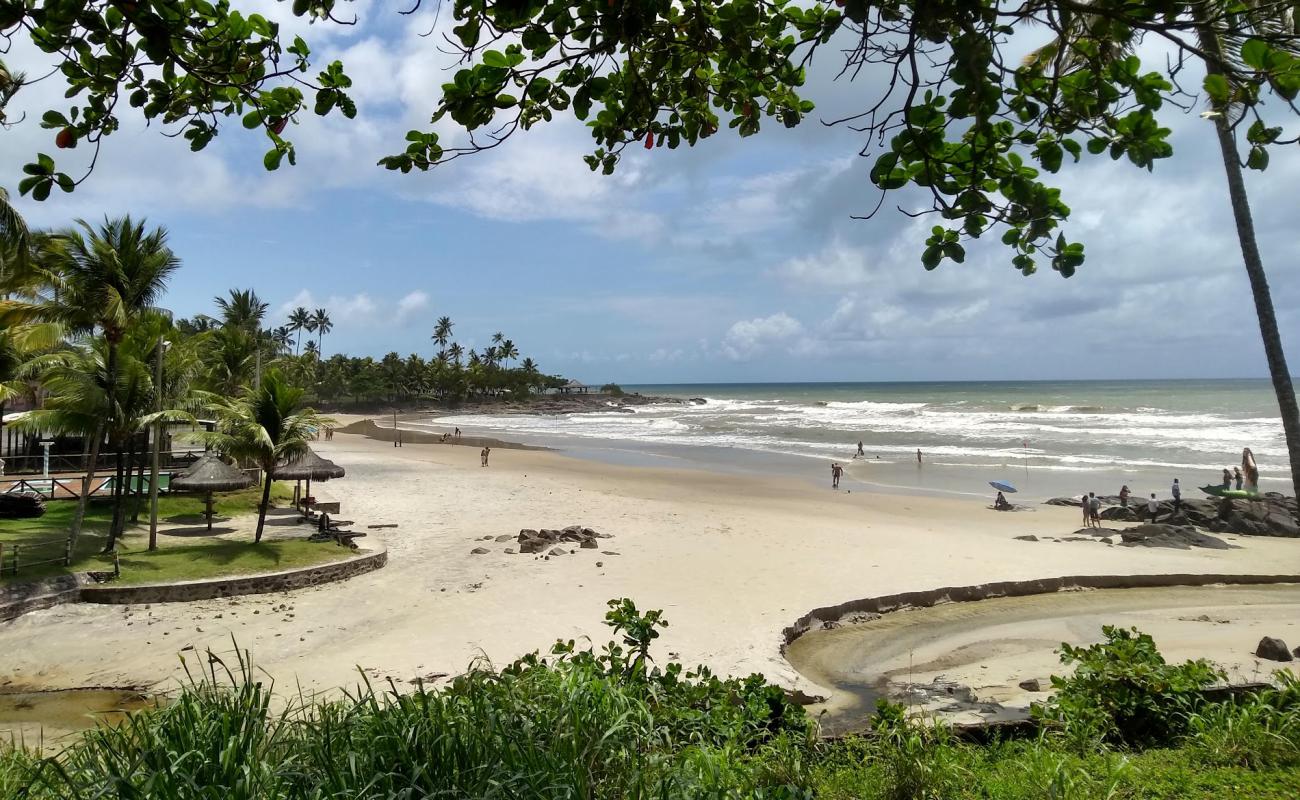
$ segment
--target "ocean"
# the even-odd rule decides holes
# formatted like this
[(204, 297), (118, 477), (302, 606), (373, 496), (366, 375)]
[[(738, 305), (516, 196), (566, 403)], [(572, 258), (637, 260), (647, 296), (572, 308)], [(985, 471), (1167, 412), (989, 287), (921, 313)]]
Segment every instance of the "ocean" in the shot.
[[(705, 400), (701, 404), (641, 406), (633, 413), (619, 411), (555, 415), (478, 415), (447, 418), (439, 421), (568, 450), (580, 455), (622, 461), (666, 459), (682, 465), (760, 471), (778, 470), (823, 479), (833, 460), (846, 464), (851, 486), (987, 496), (987, 480), (1007, 481), (1020, 489), (1022, 499), (1092, 491), (1113, 495), (1126, 483), (1139, 498), (1156, 491), (1163, 498), (1176, 476), (1194, 497), (1194, 486), (1219, 483), (1222, 468), (1241, 464), (1242, 448), (1251, 447), (1260, 466), (1262, 490), (1289, 491), (1290, 480), (1282, 429), (1270, 383), (1266, 380), (688, 384), (626, 386), (628, 392)], [(854, 458), (860, 440), (866, 456)]]

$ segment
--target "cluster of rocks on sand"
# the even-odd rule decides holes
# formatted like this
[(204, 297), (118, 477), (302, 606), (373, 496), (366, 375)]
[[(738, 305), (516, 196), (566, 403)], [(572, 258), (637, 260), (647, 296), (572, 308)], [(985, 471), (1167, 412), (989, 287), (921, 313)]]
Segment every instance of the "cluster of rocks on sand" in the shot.
[[(484, 541), (490, 540), (497, 543), (518, 542), (518, 547), (505, 547), (505, 554), (532, 554), (538, 557), (549, 557), (576, 553), (579, 549), (596, 550), (600, 549), (599, 540), (614, 538), (611, 534), (601, 533), (591, 528), (578, 525), (572, 525), (561, 529), (521, 529), (517, 536), (507, 535), (484, 537)], [(485, 554), (489, 552), (487, 548), (480, 546), (472, 550), (472, 554)], [(613, 551), (601, 551), (603, 555), (619, 555)]]
[(1025, 535), (1013, 537), (1024, 541), (1096, 541), (1103, 544), (1130, 547), (1159, 547), (1185, 550), (1195, 547), (1225, 550), (1235, 547), (1222, 540), (1201, 532), (1190, 526), (1161, 523), (1148, 523), (1125, 529), (1097, 528), (1078, 529), (1071, 535), (1060, 537)]
[[(1176, 513), (1171, 500), (1160, 501), (1157, 519), (1163, 524), (1200, 527), (1216, 533), (1294, 538), (1300, 538), (1300, 528), (1297, 524), (1297, 499), (1274, 492), (1267, 492), (1254, 499), (1215, 498), (1211, 499), (1192, 498), (1183, 500), (1180, 508)], [(1099, 515), (1104, 521), (1141, 522), (1149, 519), (1146, 499), (1131, 495), (1128, 507), (1120, 505), (1119, 496), (1099, 496), (1104, 507)], [(1047, 505), (1079, 507), (1082, 501), (1077, 497), (1059, 497), (1046, 501)]]
[(1259, 658), (1282, 662), (1288, 662), (1300, 657), (1300, 646), (1292, 650), (1288, 650), (1287, 644), (1280, 638), (1265, 636), (1260, 641), (1254, 654)]

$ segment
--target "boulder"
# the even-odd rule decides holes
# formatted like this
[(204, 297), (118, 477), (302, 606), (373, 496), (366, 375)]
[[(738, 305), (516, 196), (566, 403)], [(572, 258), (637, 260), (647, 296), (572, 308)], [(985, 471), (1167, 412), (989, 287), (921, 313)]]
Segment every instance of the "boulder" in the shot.
[(513, 548), (506, 548), (504, 551), (505, 554), (516, 554), (517, 551)]
[(1027, 541), (1031, 542), (1035, 542), (1039, 541), (1038, 536), (1032, 535), (1023, 535), (1014, 537), (1015, 540)]
[(594, 539), (589, 539), (581, 541), (580, 548), (585, 549), (597, 549), (599, 546)]
[(503, 535), (495, 537), (495, 541), (499, 543), (504, 542), (515, 540), (515, 537), (508, 535)]
[(538, 537), (538, 532), (533, 529), (521, 529), (516, 540), (522, 542), (530, 540)]
[(1217, 538), (1200, 532), (1189, 526), (1166, 523), (1161, 522), (1139, 525), (1120, 532), (1123, 544), (1130, 546), (1163, 547), (1178, 549), (1189, 549), (1194, 546), (1210, 549), (1233, 549), (1233, 546)]
[(520, 553), (526, 554), (533, 553), (542, 553), (552, 544), (541, 538), (533, 538), (520, 543)]
[(559, 547), (555, 547), (548, 552), (547, 556), (557, 556), (566, 554), (566, 552), (563, 548)]
[(1103, 509), (1099, 514), (1101, 519), (1109, 521), (1123, 521), (1136, 522), (1141, 521), (1142, 517), (1136, 508), (1132, 507), (1114, 506)]
[(1022, 689), (1029, 692), (1041, 692), (1041, 685), (1039, 679), (1033, 678), (1035, 679), (1029, 679), (1019, 682), (1018, 686)]
[(1265, 636), (1260, 641), (1254, 654), (1259, 658), (1282, 662), (1288, 662), (1293, 660), (1293, 655), (1283, 640), (1277, 638)]
[(471, 554), (485, 554), (490, 553), (488, 549), (481, 547), (476, 547), (471, 550)]

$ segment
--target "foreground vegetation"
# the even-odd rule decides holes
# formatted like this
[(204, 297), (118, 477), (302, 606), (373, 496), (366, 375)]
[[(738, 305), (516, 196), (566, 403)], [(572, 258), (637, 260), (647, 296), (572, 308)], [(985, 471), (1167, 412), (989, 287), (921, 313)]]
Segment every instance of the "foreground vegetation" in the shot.
[[(190, 685), (172, 703), (142, 712), (120, 727), (97, 729), (47, 760), (13, 747), (0, 754), (0, 797), (61, 798), (101, 797), (262, 799), (347, 797), (602, 798), (813, 798), (901, 800), (907, 798), (1100, 800), (1114, 798), (1294, 798), (1300, 790), (1300, 681), (1280, 677), (1280, 688), (1228, 703), (1210, 703), (1202, 695), (1205, 664), (1168, 665), (1141, 634), (1108, 629), (1105, 644), (1063, 653), (1079, 677), (1054, 680), (1055, 698), (1039, 710), (1044, 732), (1035, 739), (980, 745), (961, 741), (945, 726), (910, 720), (902, 707), (883, 704), (871, 734), (827, 743), (816, 738), (814, 722), (761, 677), (722, 680), (703, 669), (653, 664), (649, 647), (665, 623), (658, 612), (640, 613), (629, 600), (611, 601), (606, 620), (619, 638), (594, 651), (559, 641), (547, 657), (534, 653), (496, 672), (481, 663), (439, 690), (421, 686), (407, 695), (365, 685), (341, 699), (324, 701), (303, 697), (279, 704), (243, 654), (223, 659), (211, 653), (193, 668)], [(1097, 724), (1106, 708), (1133, 711)]]
[[(159, 498), (159, 520), (170, 525), (187, 525), (183, 533), (195, 532), (200, 535), (162, 535), (158, 549), (147, 550), (147, 507), (144, 525), (128, 525), (117, 544), (121, 576), (118, 582), (128, 584), (165, 582), (274, 571), (335, 560), (350, 553), (332, 545), (309, 542), (305, 538), (266, 541), (256, 545), (207, 535), (203, 518), (203, 498), (195, 496), (165, 495)], [(24, 567), (19, 575), (0, 575), (0, 585), (84, 571), (112, 571), (113, 557), (102, 553), (114, 510), (111, 498), (98, 497), (89, 502), (83, 533), (78, 539), (70, 568), (59, 563)], [(77, 505), (71, 501), (49, 501), (46, 514), (40, 518), (0, 520), (0, 543), (7, 549), (16, 544), (24, 547), (27, 562), (62, 555), (67, 530)], [(260, 487), (214, 496), (214, 514), (219, 518), (249, 517), (257, 512), (261, 494)], [(277, 483), (272, 492), (273, 501), (287, 502), (291, 494), (287, 485)]]

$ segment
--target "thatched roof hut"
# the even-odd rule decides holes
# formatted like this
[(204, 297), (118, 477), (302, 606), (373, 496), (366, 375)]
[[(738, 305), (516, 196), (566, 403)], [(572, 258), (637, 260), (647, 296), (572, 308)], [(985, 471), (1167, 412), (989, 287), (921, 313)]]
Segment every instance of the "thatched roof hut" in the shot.
[(319, 481), (345, 477), (345, 469), (332, 461), (322, 458), (309, 448), (301, 456), (289, 460), (282, 464), (278, 465), (272, 473), (272, 478), (284, 480), (315, 480)]
[(236, 467), (225, 463), (216, 453), (210, 452), (200, 457), (194, 464), (172, 478), (169, 484), (169, 491), (196, 491), (205, 493), (205, 514), (208, 530), (212, 529), (213, 510), (212, 493), (248, 488), (256, 482), (254, 478)]

